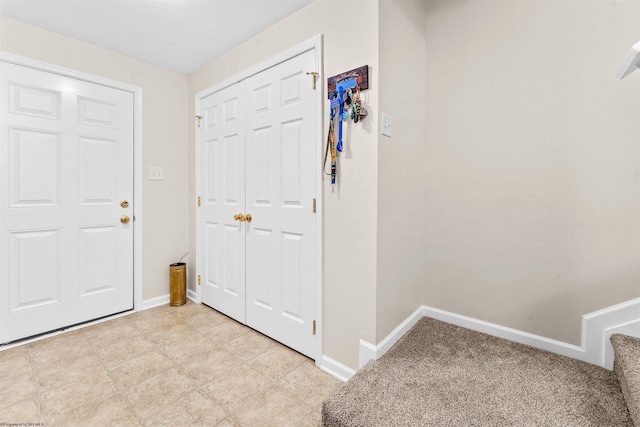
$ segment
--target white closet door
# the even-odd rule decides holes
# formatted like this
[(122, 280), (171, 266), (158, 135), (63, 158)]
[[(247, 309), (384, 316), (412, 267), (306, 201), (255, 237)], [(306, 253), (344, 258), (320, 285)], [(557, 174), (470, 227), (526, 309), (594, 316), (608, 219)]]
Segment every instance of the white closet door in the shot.
[(240, 83), (221, 90), (201, 100), (200, 155), (200, 181), (201, 185), (200, 230), (201, 250), (200, 254), (201, 288), (201, 298), (202, 302), (245, 324), (245, 222), (234, 220), (234, 215), (245, 212), (245, 158), (243, 85)]
[[(316, 120), (316, 94), (309, 72), (317, 70), (315, 51), (311, 50), (200, 99), (199, 115), (203, 116), (199, 132), (200, 176), (199, 264), (202, 302), (304, 354), (315, 357), (316, 347), (313, 325), (316, 314), (316, 215), (313, 211), (313, 201), (315, 197), (317, 152), (315, 143), (318, 130)], [(234, 220), (236, 214), (251, 215), (251, 222)]]
[[(127, 310), (133, 308), (133, 98), (132, 93), (0, 61), (0, 310), (0, 344)], [(132, 218), (128, 224), (120, 222), (124, 214)], [(121, 201), (128, 201), (128, 207), (121, 207)]]
[(316, 230), (316, 215), (313, 211), (316, 185), (316, 104), (312, 81), (306, 72), (317, 70), (314, 51), (308, 51), (251, 77), (245, 81), (246, 107), (246, 210), (253, 218), (247, 226), (246, 277), (247, 306), (246, 313), (247, 325), (277, 340), (306, 355), (315, 356), (315, 339), (313, 328), (316, 303)]

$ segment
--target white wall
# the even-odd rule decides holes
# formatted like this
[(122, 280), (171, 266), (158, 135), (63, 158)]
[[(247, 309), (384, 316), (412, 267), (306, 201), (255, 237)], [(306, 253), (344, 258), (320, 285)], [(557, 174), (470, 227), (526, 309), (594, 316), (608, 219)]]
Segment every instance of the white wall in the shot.
[[(318, 34), (324, 34), (324, 78), (364, 65), (369, 65), (371, 90), (366, 93), (370, 114), (363, 126), (352, 126), (345, 144), (345, 152), (339, 161), (339, 191), (332, 195), (329, 183), (325, 178), (324, 197), (324, 354), (352, 368), (358, 367), (358, 340), (363, 339), (373, 342), (375, 338), (377, 175), (377, 139), (376, 132), (378, 85), (378, 54), (377, 39), (378, 11), (377, 2), (366, 0), (317, 0), (306, 7), (206, 65), (191, 76), (189, 88), (190, 94), (190, 116), (194, 115), (195, 94), (242, 71), (250, 68)], [(191, 203), (189, 236), (191, 252), (195, 254), (195, 203)], [(195, 144), (194, 127), (190, 126), (189, 163), (191, 171), (195, 169)], [(195, 174), (190, 176), (190, 200), (195, 200)], [(318, 88), (326, 92), (326, 80), (318, 83)], [(192, 262), (191, 276), (196, 277)], [(327, 116), (329, 111), (327, 102), (324, 110)]]
[(421, 305), (424, 291), (424, 201), (423, 192), (425, 176), (424, 163), (425, 139), (425, 87), (426, 59), (424, 14), (425, 4), (423, 0), (381, 0), (379, 4), (379, 42), (380, 86), (379, 109), (392, 117), (392, 137), (379, 136), (378, 157), (378, 189), (376, 333), (377, 343), (385, 337)]
[[(143, 272), (144, 278), (142, 297), (146, 300), (169, 293), (169, 264), (176, 261), (188, 249), (187, 216), (187, 111), (188, 77), (163, 68), (4, 17), (0, 17), (0, 50), (81, 72), (87, 73), (142, 87), (143, 91), (143, 164), (144, 170), (143, 191)], [(147, 181), (149, 165), (164, 167), (164, 181)]]
[(640, 155), (640, 73), (619, 82), (614, 76), (629, 47), (640, 39), (640, 2), (619, 0), (578, 1), (428, 0), (426, 14), (426, 140), (424, 192), (425, 208), (424, 258), (426, 279), (423, 304), (566, 342), (579, 344), (581, 315), (640, 296)]

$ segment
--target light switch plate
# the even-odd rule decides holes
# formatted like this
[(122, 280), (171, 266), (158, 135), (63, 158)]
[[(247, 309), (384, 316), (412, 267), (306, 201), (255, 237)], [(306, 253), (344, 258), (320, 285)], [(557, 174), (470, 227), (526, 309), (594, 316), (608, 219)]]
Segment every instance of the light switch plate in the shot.
[(382, 113), (382, 135), (389, 137), (393, 136), (392, 135), (392, 123), (391, 116), (385, 113)]
[(154, 166), (150, 166), (149, 169), (149, 180), (156, 180), (160, 181), (164, 180), (163, 173), (163, 167)]

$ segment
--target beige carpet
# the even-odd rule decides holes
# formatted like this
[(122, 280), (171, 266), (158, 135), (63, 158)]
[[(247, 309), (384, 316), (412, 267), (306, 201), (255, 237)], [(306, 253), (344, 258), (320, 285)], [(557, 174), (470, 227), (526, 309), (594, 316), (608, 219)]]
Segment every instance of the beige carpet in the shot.
[(630, 414), (636, 425), (640, 427), (640, 338), (619, 334), (613, 334), (610, 339), (615, 351), (615, 356), (614, 371), (617, 377)]
[(329, 427), (340, 426), (632, 426), (632, 422), (619, 385), (613, 372), (596, 366), (424, 317), (381, 359), (369, 363), (323, 403), (323, 425)]

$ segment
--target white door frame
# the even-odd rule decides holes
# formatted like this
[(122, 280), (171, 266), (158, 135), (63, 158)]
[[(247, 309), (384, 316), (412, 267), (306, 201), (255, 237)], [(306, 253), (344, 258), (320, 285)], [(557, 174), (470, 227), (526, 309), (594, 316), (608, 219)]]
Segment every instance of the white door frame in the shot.
[[(315, 139), (317, 157), (315, 174), (317, 178), (316, 185), (316, 255), (316, 333), (317, 337), (315, 357), (316, 365), (321, 365), (323, 350), (323, 201), (323, 177), (322, 161), (324, 152), (323, 135), (324, 80), (323, 73), (323, 36), (319, 34), (302, 43), (232, 77), (199, 92), (195, 96), (195, 107), (196, 115), (200, 110), (200, 100), (214, 93), (305, 52), (315, 49), (316, 61), (318, 65), (317, 88), (315, 95), (315, 101), (317, 106), (316, 115), (317, 126)], [(200, 236), (200, 213), (196, 206), (196, 260), (202, 250), (202, 242)], [(201, 173), (199, 164), (196, 160), (196, 197), (201, 194), (200, 181)], [(195, 145), (196, 159), (200, 159), (199, 128), (195, 124)], [(196, 284), (197, 290), (196, 294), (197, 302), (201, 302), (201, 287)], [(201, 271), (201, 266), (197, 265), (197, 272)]]
[(134, 133), (133, 137), (134, 155), (134, 203), (133, 207), (134, 223), (134, 234), (133, 267), (134, 271), (133, 284), (133, 293), (134, 311), (143, 310), (143, 292), (142, 285), (143, 281), (142, 260), (142, 144), (142, 88), (102, 77), (84, 73), (28, 58), (0, 51), (0, 61), (9, 63), (88, 82), (132, 93), (134, 102), (133, 110), (134, 114)]

